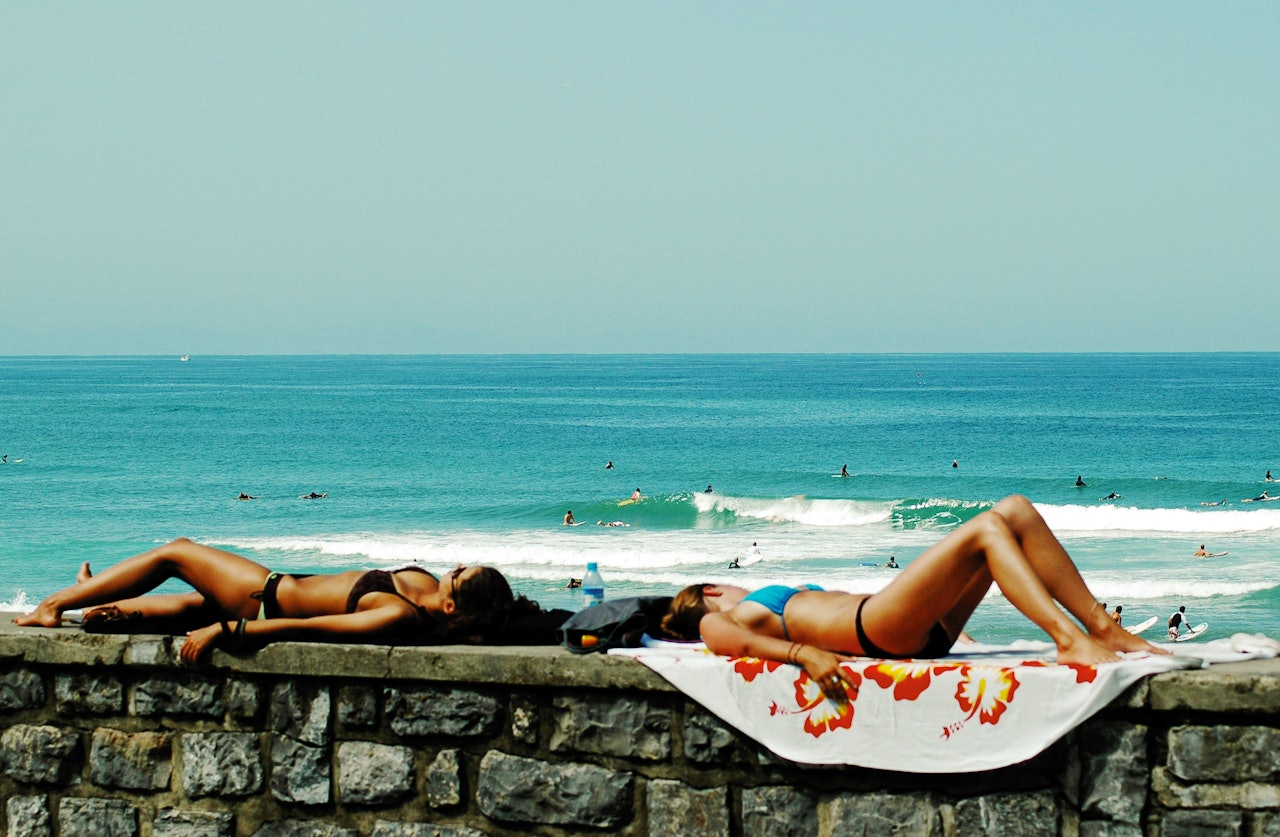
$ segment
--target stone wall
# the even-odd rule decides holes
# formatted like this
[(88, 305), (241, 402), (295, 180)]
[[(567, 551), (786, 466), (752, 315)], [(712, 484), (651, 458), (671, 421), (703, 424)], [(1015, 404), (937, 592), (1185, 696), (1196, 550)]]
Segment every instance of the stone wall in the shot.
[(983, 774), (911, 775), (852, 768), (806, 767), (780, 762), (629, 659), (571, 655), (556, 648), (424, 648), (282, 643), (239, 657), (216, 651), (208, 668), (190, 672), (176, 663), (177, 638), (89, 636), (76, 629), (16, 629), (4, 618), (0, 633), (0, 816), (9, 837), (120, 835), (459, 837), (502, 834), (575, 835), (1082, 835), (1086, 837), (1280, 836), (1280, 661), (1253, 662), (1161, 675), (1138, 685), (1101, 714), (1029, 763)]

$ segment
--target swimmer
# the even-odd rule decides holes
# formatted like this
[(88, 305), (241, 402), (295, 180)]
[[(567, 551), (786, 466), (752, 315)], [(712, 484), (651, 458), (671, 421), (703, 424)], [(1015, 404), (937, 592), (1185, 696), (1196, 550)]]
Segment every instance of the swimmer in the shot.
[(709, 494), (713, 493), (713, 488), (711, 484), (708, 484), (705, 490), (704, 489), (704, 493)]
[(1118, 625), (1122, 625), (1122, 606), (1118, 604), (1114, 611), (1109, 614), (1113, 621)]
[(1193, 557), (1199, 557), (1203, 558), (1212, 557), (1219, 557), (1227, 555), (1227, 552), (1215, 553), (1207, 552), (1204, 544), (1201, 544), (1198, 550), (1193, 555)]
[(596, 525), (604, 527), (629, 527), (630, 524), (620, 521), (606, 522), (602, 520), (598, 520)]
[(898, 569), (900, 568), (896, 561), (895, 557), (891, 555), (888, 561), (884, 566), (885, 568)]
[(575, 578), (570, 578), (564, 589), (572, 589), (579, 588), (583, 585), (581, 579)]

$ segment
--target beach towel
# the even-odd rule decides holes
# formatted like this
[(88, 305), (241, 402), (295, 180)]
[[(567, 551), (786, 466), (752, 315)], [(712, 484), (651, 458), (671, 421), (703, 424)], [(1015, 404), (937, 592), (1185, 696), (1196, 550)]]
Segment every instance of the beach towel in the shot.
[(1056, 665), (1052, 643), (1023, 641), (1009, 646), (957, 645), (951, 657), (912, 661), (861, 658), (843, 665), (849, 699), (843, 707), (831, 702), (799, 666), (750, 658), (713, 656), (704, 646), (656, 642), (639, 649), (615, 649), (609, 653), (633, 656), (721, 719), (786, 760), (807, 764), (836, 764), (915, 773), (961, 773), (991, 770), (1029, 760), (1108, 704), (1139, 679), (1157, 673), (1215, 662), (1275, 655), (1274, 647), (1233, 648), (1226, 639), (1188, 649), (1185, 644), (1167, 646), (1175, 656), (1131, 655), (1119, 662), (1100, 666)]

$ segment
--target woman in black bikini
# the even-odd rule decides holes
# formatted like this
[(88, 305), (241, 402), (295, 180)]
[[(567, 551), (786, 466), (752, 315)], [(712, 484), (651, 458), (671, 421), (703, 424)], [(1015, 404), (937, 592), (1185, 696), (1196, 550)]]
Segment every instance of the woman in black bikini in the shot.
[[(1101, 608), (1058, 540), (1026, 497), (1011, 496), (965, 523), (907, 565), (883, 590), (870, 596), (809, 589), (779, 593), (768, 588), (752, 593), (744, 588), (722, 585), (693, 585), (676, 596), (661, 626), (671, 636), (704, 640), (712, 652), (732, 656), (748, 656), (799, 664), (831, 699), (846, 699), (840, 664), (854, 654), (900, 658), (944, 656), (994, 581), (1008, 600), (1049, 635), (1057, 647), (1059, 663), (1097, 664), (1117, 661), (1117, 651), (1168, 653), (1125, 631)], [(1062, 607), (1079, 621), (1084, 631), (1063, 612)]]
[[(123, 561), (94, 576), (84, 563), (73, 586), (46, 597), (33, 612), (14, 619), (18, 625), (57, 627), (65, 610), (85, 607), (84, 623), (116, 617), (187, 622), (199, 626), (189, 632), (180, 652), (183, 662), (193, 666), (219, 641), (291, 639), (362, 640), (411, 636), (416, 640), (483, 633), (489, 628), (500, 627), (514, 602), (510, 587), (499, 571), (486, 567), (459, 567), (440, 579), (422, 569), (348, 571), (334, 574), (299, 576), (275, 573), (247, 558), (182, 538)], [(170, 578), (181, 579), (196, 589), (191, 593), (143, 595)]]

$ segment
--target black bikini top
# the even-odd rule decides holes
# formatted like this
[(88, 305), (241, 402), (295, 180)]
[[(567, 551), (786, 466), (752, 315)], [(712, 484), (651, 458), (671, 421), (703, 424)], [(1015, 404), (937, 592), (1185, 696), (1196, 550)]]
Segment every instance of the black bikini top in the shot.
[(410, 566), (393, 571), (379, 570), (370, 570), (363, 574), (356, 582), (350, 591), (346, 605), (346, 613), (352, 613), (356, 612), (360, 600), (363, 596), (373, 592), (388, 593), (395, 595), (413, 606), (420, 617), (426, 618), (425, 610), (402, 594), (396, 589), (393, 577), (396, 573), (408, 571), (420, 572), (435, 578), (433, 574), (420, 567)]

